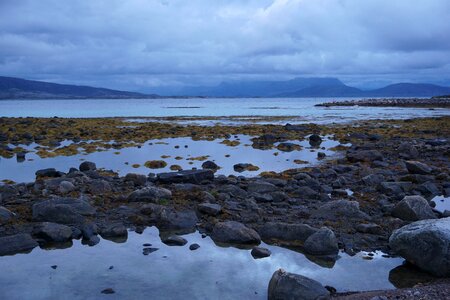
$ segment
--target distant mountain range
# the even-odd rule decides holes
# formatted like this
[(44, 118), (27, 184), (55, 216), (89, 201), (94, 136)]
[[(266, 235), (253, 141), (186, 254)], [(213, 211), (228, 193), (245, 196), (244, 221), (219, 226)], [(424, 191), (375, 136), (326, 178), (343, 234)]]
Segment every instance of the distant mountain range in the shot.
[(69, 85), (27, 80), (18, 78), (0, 76), (0, 99), (99, 99), (162, 98), (171, 96), (184, 97), (309, 97), (429, 97), (450, 94), (450, 87), (446, 87), (430, 84), (397, 83), (382, 88), (370, 90), (364, 90), (348, 86), (336, 78), (296, 78), (285, 81), (234, 81), (224, 82), (214, 87), (201, 87), (203, 86), (163, 89), (155, 90), (154, 94), (146, 94), (85, 86)]

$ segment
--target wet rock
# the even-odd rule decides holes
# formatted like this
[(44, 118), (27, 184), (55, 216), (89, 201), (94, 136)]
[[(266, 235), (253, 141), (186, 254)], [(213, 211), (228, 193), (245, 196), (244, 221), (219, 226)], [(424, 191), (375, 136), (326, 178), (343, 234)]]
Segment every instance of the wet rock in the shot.
[(392, 212), (392, 216), (408, 221), (415, 221), (429, 219), (435, 219), (437, 218), (427, 200), (420, 196), (405, 196), (402, 201), (397, 204)]
[(450, 276), (450, 218), (432, 220), (423, 220), (412, 223), (394, 231), (389, 240), (389, 246), (398, 254), (411, 263), (428, 272), (436, 276)]
[(48, 222), (44, 222), (39, 225), (33, 232), (34, 235), (47, 241), (47, 242), (51, 242), (60, 243), (68, 241), (72, 239), (72, 229), (65, 225)]
[(61, 172), (55, 170), (57, 169), (52, 168), (48, 168), (46, 169), (42, 169), (35, 172), (36, 178), (47, 177), (60, 177), (64, 174)]
[(145, 247), (143, 250), (143, 255), (147, 255), (146, 256), (158, 250), (159, 250), (159, 248)]
[(79, 169), (81, 172), (92, 171), (96, 170), (96, 164), (92, 162), (86, 161), (85, 161), (80, 164)]
[(198, 206), (198, 210), (202, 213), (212, 216), (216, 216), (221, 213), (222, 209), (222, 206), (218, 204), (207, 203), (203, 203)]
[(347, 155), (347, 160), (354, 163), (357, 162), (372, 162), (377, 160), (382, 161), (384, 158), (382, 154), (379, 151), (375, 150), (358, 150), (360, 151), (348, 152)]
[(113, 294), (116, 292), (111, 288), (107, 288), (103, 290), (100, 292), (103, 294)]
[(322, 139), (319, 135), (315, 134), (311, 134), (309, 138), (309, 144), (314, 147), (318, 147), (322, 143)]
[(249, 163), (238, 163), (233, 166), (234, 171), (241, 173), (241, 172), (248, 171), (254, 171), (259, 170), (259, 167), (253, 165)]
[(187, 240), (180, 236), (174, 235), (170, 235), (170, 236), (163, 238), (162, 241), (165, 244), (169, 246), (184, 246), (187, 242)]
[(317, 155), (318, 159), (324, 159), (326, 156), (327, 155), (323, 152), (318, 152)]
[(286, 142), (284, 142), (277, 145), (277, 149), (284, 152), (291, 152), (297, 150), (301, 150), (301, 146), (297, 144)]
[(270, 183), (262, 181), (253, 181), (255, 182), (250, 182), (248, 186), (247, 191), (251, 193), (267, 193), (277, 191), (278, 189), (276, 186)]
[(248, 227), (241, 223), (234, 221), (225, 221), (216, 223), (211, 234), (211, 238), (216, 242), (224, 243), (239, 244), (260, 244), (261, 239), (258, 233), (254, 230)]
[(101, 230), (101, 236), (106, 239), (111, 238), (127, 237), (128, 236), (128, 232), (126, 228), (123, 224), (109, 224)]
[(269, 249), (261, 247), (257, 247), (257, 246), (252, 248), (251, 255), (256, 259), (268, 257), (271, 255), (271, 251)]
[(189, 247), (190, 250), (192, 251), (196, 250), (200, 248), (200, 245), (199, 245), (195, 243), (193, 245), (192, 243)]
[(161, 173), (156, 176), (159, 182), (166, 183), (190, 183), (199, 184), (205, 181), (214, 180), (214, 171), (207, 169), (201, 170), (187, 170), (175, 172)]
[(83, 225), (81, 228), (83, 239), (88, 240), (97, 235), (98, 233), (98, 228), (96, 224), (92, 223), (85, 223), (87, 224), (83, 224)]
[(357, 201), (339, 200), (334, 200), (336, 201), (331, 201), (321, 206), (312, 216), (322, 218), (333, 220), (340, 219), (370, 219), (370, 217), (359, 209), (359, 204)]
[(278, 240), (295, 244), (303, 244), (306, 240), (306, 239), (318, 230), (306, 224), (291, 224), (279, 222), (266, 222), (258, 231), (259, 233), (264, 240)]
[(137, 190), (131, 193), (128, 197), (128, 201), (131, 202), (147, 202), (154, 203), (158, 202), (162, 200), (167, 200), (172, 198), (172, 192), (168, 189), (151, 186), (149, 187), (145, 187)]
[(124, 180), (133, 182), (134, 186), (143, 186), (146, 184), (147, 180), (147, 176), (140, 174), (133, 173), (129, 173), (125, 176)]
[(75, 190), (75, 186), (69, 181), (64, 180), (59, 183), (58, 190), (61, 194), (66, 194), (71, 192)]
[(38, 246), (38, 243), (28, 234), (18, 234), (10, 236), (0, 237), (0, 256), (8, 255), (12, 255), (17, 253), (29, 251)]
[(0, 225), (8, 222), (14, 218), (15, 216), (16, 215), (9, 210), (2, 206), (0, 206)]
[(81, 199), (67, 198), (53, 198), (55, 199), (46, 200), (37, 203), (32, 206), (32, 212), (33, 220), (36, 221), (51, 222), (63, 224), (73, 224), (80, 223), (84, 220), (84, 216), (91, 216), (95, 214), (95, 209), (87, 202)]
[(219, 169), (219, 167), (215, 162), (211, 161), (206, 161), (202, 163), (202, 168), (204, 169), (208, 169), (215, 170)]
[(268, 286), (268, 300), (295, 299), (310, 300), (329, 299), (330, 292), (318, 282), (307, 277), (300, 275), (287, 272), (281, 269), (274, 272)]
[(420, 174), (424, 175), (429, 174), (432, 172), (432, 168), (430, 167), (426, 164), (416, 161), (405, 161), (405, 164), (408, 171), (413, 174)]
[(304, 248), (305, 252), (310, 254), (319, 256), (330, 255), (336, 255), (339, 250), (337, 240), (335, 235), (333, 231), (325, 227), (323, 227), (308, 237), (304, 244)]

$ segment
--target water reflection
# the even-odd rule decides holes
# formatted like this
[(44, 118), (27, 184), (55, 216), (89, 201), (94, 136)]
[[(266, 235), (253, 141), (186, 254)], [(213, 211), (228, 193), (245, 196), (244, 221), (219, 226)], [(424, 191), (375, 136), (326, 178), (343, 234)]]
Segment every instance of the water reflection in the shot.
[[(373, 260), (363, 260), (364, 252), (351, 257), (342, 252), (332, 268), (325, 268), (308, 260), (303, 254), (280, 247), (262, 244), (273, 253), (270, 257), (256, 260), (251, 257), (250, 250), (242, 250), (232, 247), (217, 247), (208, 237), (204, 238), (197, 232), (183, 236), (189, 242), (183, 247), (170, 247), (161, 242), (158, 230), (153, 227), (147, 229), (141, 234), (130, 232), (126, 243), (116, 243), (102, 239), (100, 243), (93, 247), (82, 246), (79, 241), (75, 241), (72, 247), (64, 250), (46, 250), (37, 248), (29, 254), (20, 254), (13, 256), (0, 257), (0, 299), (60, 299), (63, 294), (65, 298), (76, 299), (96, 299), (104, 297), (100, 291), (111, 287), (116, 293), (107, 297), (118, 299), (266, 299), (267, 285), (273, 272), (279, 268), (307, 276), (334, 287), (339, 291), (385, 289), (394, 287), (389, 280), (390, 270), (402, 264), (401, 258), (383, 258), (381, 253), (375, 253)], [(198, 243), (200, 248), (194, 251), (189, 250), (189, 244)], [(144, 255), (144, 248), (159, 248)]]

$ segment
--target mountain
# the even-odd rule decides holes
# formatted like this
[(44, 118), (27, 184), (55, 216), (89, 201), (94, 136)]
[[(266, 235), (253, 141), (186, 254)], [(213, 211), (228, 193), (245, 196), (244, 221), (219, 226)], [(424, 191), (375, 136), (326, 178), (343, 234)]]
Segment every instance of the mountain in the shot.
[(158, 98), (158, 95), (148, 95), (139, 93), (122, 91), (94, 87), (60, 84), (37, 81), (28, 80), (17, 78), (0, 76), (0, 99), (85, 99), (89, 98), (100, 99), (116, 99), (139, 98)]
[(400, 97), (408, 97), (412, 96), (421, 97), (426, 97), (444, 95), (450, 93), (450, 87), (444, 87), (436, 85), (430, 84), (423, 84), (401, 83), (389, 85), (383, 88), (378, 89), (369, 91), (370, 96), (381, 97), (389, 96)]

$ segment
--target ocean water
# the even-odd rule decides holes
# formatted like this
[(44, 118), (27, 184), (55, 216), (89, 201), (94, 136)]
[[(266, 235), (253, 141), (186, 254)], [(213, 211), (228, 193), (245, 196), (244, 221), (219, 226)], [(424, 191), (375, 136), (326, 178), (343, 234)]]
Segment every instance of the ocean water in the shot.
[(365, 119), (397, 119), (432, 116), (450, 115), (450, 110), (446, 109), (406, 108), (378, 107), (314, 107), (315, 104), (331, 101), (349, 100), (353, 98), (212, 98), (208, 99), (204, 98), (172, 99), (94, 99), (72, 100), (0, 100), (0, 116), (9, 117), (77, 117), (157, 117), (180, 116), (288, 116), (295, 117), (291, 123), (313, 122), (320, 123), (342, 122)]

